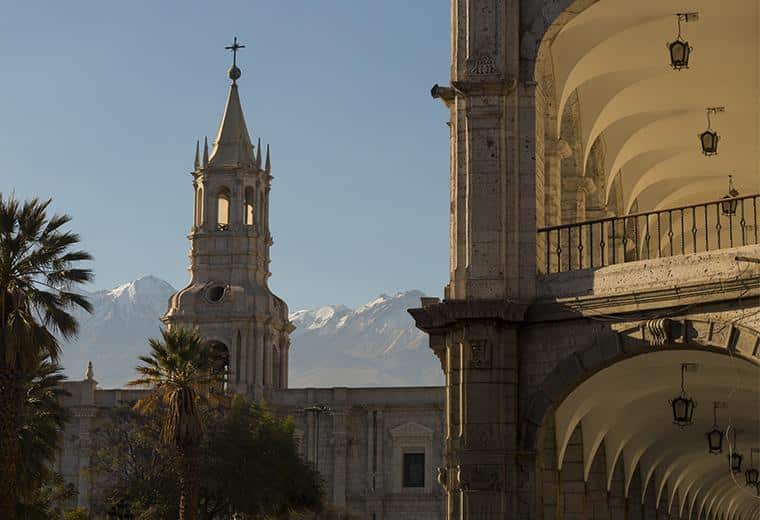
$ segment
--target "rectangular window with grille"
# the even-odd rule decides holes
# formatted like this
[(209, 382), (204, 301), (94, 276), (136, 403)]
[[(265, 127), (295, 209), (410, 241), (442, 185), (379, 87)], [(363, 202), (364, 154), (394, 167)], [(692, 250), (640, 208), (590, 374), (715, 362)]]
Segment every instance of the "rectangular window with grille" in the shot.
[(424, 487), (425, 483), (425, 457), (424, 453), (405, 453), (403, 456), (403, 487)]

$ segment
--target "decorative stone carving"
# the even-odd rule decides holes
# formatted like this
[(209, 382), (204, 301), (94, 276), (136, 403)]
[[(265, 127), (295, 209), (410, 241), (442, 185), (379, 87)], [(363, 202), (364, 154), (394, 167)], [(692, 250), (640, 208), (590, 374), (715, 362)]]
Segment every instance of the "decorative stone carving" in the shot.
[(444, 467), (437, 467), (437, 475), (436, 479), (439, 485), (443, 488), (445, 492), (449, 493), (449, 485), (448, 478), (449, 474), (448, 472), (448, 468)]
[(492, 54), (484, 54), (479, 56), (473, 57), (467, 60), (467, 69), (470, 74), (475, 75), (492, 75), (497, 73), (495, 58)]
[(470, 343), (470, 368), (477, 369), (483, 369), (490, 368), (492, 364), (490, 344), (485, 341), (480, 341)]

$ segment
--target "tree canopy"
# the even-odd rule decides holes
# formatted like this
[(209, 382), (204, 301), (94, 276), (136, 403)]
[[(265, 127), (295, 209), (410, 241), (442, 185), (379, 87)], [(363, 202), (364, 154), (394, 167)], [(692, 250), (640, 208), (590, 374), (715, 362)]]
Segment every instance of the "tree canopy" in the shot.
[[(276, 417), (263, 405), (235, 395), (227, 407), (204, 407), (203, 411), (207, 432), (200, 448), (200, 482), (199, 519), (228, 518), (234, 511), (241, 520), (280, 516), (290, 511), (321, 510), (324, 492), (318, 473), (299, 456), (293, 435), (294, 427), (291, 420)], [(176, 517), (179, 491), (175, 468), (178, 461), (176, 450), (162, 441), (161, 416), (156, 414), (140, 415), (129, 408), (115, 410), (112, 417), (95, 435), (92, 462), (95, 476), (104, 482), (101, 499), (107, 509), (122, 502), (126, 504), (139, 519)]]

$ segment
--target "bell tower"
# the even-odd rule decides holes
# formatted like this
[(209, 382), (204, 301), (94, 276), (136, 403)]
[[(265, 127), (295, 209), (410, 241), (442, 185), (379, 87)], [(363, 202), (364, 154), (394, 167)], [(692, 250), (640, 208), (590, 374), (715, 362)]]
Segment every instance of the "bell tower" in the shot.
[(200, 143), (196, 144), (194, 167), (192, 172), (194, 195), (194, 216), (190, 235), (190, 282), (170, 298), (168, 310), (161, 320), (170, 327), (179, 326), (196, 328), (204, 338), (226, 351), (228, 358), (227, 386), (234, 392), (249, 394), (259, 399), (266, 396), (269, 390), (287, 388), (289, 336), (294, 327), (289, 321), (287, 305), (268, 288), (271, 236), (268, 216), (270, 187), (272, 179), (269, 146), (262, 163), (262, 146), (260, 140), (253, 146), (246, 126), (237, 84), (242, 72), (236, 65), (236, 52), (243, 47), (236, 40), (227, 48), (233, 52), (233, 64), (228, 73), (231, 83), (218, 132), (210, 153), (205, 139), (201, 158)]

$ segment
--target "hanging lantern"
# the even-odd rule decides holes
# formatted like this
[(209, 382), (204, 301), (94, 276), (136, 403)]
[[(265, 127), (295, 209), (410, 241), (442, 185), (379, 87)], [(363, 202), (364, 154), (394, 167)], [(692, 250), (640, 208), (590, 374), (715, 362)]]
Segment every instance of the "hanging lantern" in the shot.
[(750, 454), (750, 463), (751, 467), (745, 471), (745, 480), (747, 486), (757, 486), (760, 481), (760, 473), (754, 465), (754, 454), (757, 449), (751, 449)]
[(720, 430), (717, 427), (712, 430), (706, 434), (708, 441), (708, 445), (709, 453), (714, 454), (719, 454), (723, 452), (722, 447), (724, 432)]
[(706, 433), (708, 444), (708, 451), (712, 454), (720, 454), (723, 450), (723, 444), (724, 432), (718, 427), (717, 420), (717, 409), (719, 405), (723, 405), (725, 403), (714, 402), (714, 418), (713, 429)]
[(673, 417), (673, 423), (682, 428), (692, 424), (694, 409), (696, 406), (696, 402), (685, 392), (685, 371), (688, 364), (683, 362), (681, 365), (681, 394), (670, 401)]
[(717, 149), (720, 136), (714, 131), (709, 129), (701, 133), (699, 137), (702, 149), (704, 155), (709, 156), (717, 155)]
[(677, 13), (677, 20), (678, 33), (676, 39), (667, 45), (669, 53), (671, 67), (675, 70), (688, 69), (690, 53), (693, 49), (686, 40), (683, 39), (681, 32), (681, 21), (687, 22), (696, 17), (698, 13)]
[(729, 175), (729, 189), (728, 194), (724, 196), (721, 202), (721, 208), (723, 215), (727, 216), (731, 216), (735, 215), (738, 203), (736, 198), (740, 193), (734, 188), (733, 184), (732, 175)]
[(713, 156), (718, 154), (718, 145), (720, 138), (719, 134), (711, 128), (711, 114), (725, 111), (723, 107), (706, 108), (708, 127), (703, 133), (699, 134), (699, 138), (703, 154), (707, 156)]
[(733, 444), (729, 446), (729, 451), (730, 453), (728, 457), (730, 468), (733, 474), (741, 474), (742, 459), (743, 459), (742, 455), (738, 451), (738, 447), (736, 437), (736, 428), (732, 427), (731, 428), (733, 435)]
[(728, 457), (729, 462), (732, 473), (736, 474), (740, 474), (741, 472), (742, 459), (742, 455), (737, 452), (732, 452)]

